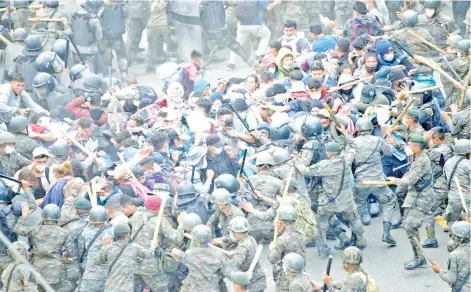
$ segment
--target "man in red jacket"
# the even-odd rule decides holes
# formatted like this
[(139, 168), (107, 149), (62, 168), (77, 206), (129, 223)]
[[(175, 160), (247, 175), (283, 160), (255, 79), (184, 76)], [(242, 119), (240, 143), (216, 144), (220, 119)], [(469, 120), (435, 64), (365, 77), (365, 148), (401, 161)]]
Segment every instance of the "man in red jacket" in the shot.
[(99, 127), (107, 122), (108, 114), (107, 110), (100, 107), (101, 103), (101, 93), (86, 93), (87, 97), (81, 96), (70, 102), (66, 107), (73, 115), (77, 118), (87, 117), (92, 119)]

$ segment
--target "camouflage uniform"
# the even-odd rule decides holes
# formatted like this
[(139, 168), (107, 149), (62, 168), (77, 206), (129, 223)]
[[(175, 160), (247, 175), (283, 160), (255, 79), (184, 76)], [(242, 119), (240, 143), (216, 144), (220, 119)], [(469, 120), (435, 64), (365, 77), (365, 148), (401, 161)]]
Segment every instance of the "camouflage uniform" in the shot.
[[(466, 80), (469, 73), (470, 65), (470, 55), (463, 55), (452, 60), (448, 62), (457, 74), (459, 75), (462, 80)], [(448, 106), (454, 103), (458, 104), (462, 94), (462, 91), (454, 87), (452, 83), (445, 78), (442, 78), (442, 81), (444, 88), (446, 96), (445, 95), (446, 105)], [(454, 75), (449, 68), (449, 66), (443, 61), (439, 63), (444, 70), (451, 76), (455, 76)]]
[(401, 29), (395, 30), (391, 32), (389, 37), (391, 38), (408, 48), (411, 53), (415, 55), (426, 56), (430, 56), (431, 54), (435, 55), (438, 53), (430, 49), (430, 48), (421, 41), (414, 37), (412, 34), (408, 33), (409, 30), (421, 36), (426, 40), (432, 43), (434, 41), (429, 31), (422, 27), (417, 26), (413, 27), (406, 27)]
[(61, 208), (61, 215), (59, 221), (59, 226), (69, 231), (70, 229), (73, 225), (73, 223), (79, 220), (79, 216), (77, 215), (75, 206), (73, 205), (75, 197), (71, 196), (70, 196), (65, 199), (64, 203)]
[[(2, 232), (12, 241), (16, 240), (17, 235), (12, 231), (17, 221), (17, 217), (13, 213), (12, 206), (11, 205), (5, 206), (0, 207), (0, 217), (5, 218), (8, 229), (6, 227), (2, 227)], [(7, 253), (7, 248), (2, 242), (0, 245), (0, 272), (4, 271), (8, 265), (12, 263), (12, 259)]]
[[(83, 231), (83, 235), (79, 239), (79, 245), (81, 250), (86, 252), (86, 259), (82, 259), (85, 268), (81, 279), (78, 285), (78, 291), (82, 291), (105, 292), (105, 284), (107, 277), (108, 267), (103, 264), (96, 264), (94, 261), (99, 254), (102, 248), (102, 243), (104, 236), (113, 237), (113, 228), (109, 225), (96, 226), (92, 225), (86, 225)], [(93, 239), (100, 230), (101, 232), (92, 243), (92, 239)], [(83, 251), (79, 258), (84, 256)]]
[(395, 208), (395, 196), (389, 187), (385, 186), (368, 186), (363, 184), (362, 181), (370, 180), (385, 181), (386, 179), (381, 162), (381, 158), (383, 155), (390, 156), (394, 152), (395, 148), (385, 142), (384, 138), (370, 135), (359, 135), (354, 140), (357, 148), (362, 150), (356, 152), (354, 165), (355, 189), (355, 202), (360, 213), (370, 194), (371, 194), (377, 197), (383, 208), (383, 220), (389, 222), (391, 221), (392, 215)]
[[(297, 191), (303, 200), (307, 201), (310, 205), (311, 201), (309, 197), (307, 188), (304, 177), (296, 168), (294, 168), (293, 177), (297, 182)], [(293, 162), (287, 162), (273, 168), (273, 172), (276, 176), (277, 178), (281, 180), (285, 179), (288, 174), (290, 171), (294, 166)]]
[(230, 206), (231, 208), (228, 214), (225, 214), (218, 210), (211, 215), (206, 224), (211, 230), (214, 236), (215, 232), (214, 231), (215, 227), (219, 227), (221, 229), (222, 237), (223, 242), (225, 247), (233, 246), (233, 242), (229, 238), (229, 233), (228, 224), (233, 218), (238, 217), (245, 217), (243, 212), (237, 207), (231, 204)]
[(463, 287), (459, 291), (465, 292), (466, 291), (471, 291), (470, 283), (469, 279), (470, 265), (470, 256), (469, 258), (470, 251), (470, 247), (469, 243), (460, 244), (460, 245), (450, 253), (448, 259), (448, 270), (444, 270), (442, 269), (439, 273), (440, 278), (447, 283), (452, 286), (457, 284), (464, 280), (468, 276), (467, 280)]
[[(254, 259), (257, 247), (257, 243), (252, 236), (246, 235), (241, 239), (237, 241), (237, 246), (234, 251), (235, 252), (235, 256), (229, 260), (228, 265), (235, 270), (244, 272), (248, 271), (253, 259)], [(256, 292), (263, 292), (266, 288), (266, 279), (265, 274), (260, 264), (257, 263), (253, 272), (252, 277), (248, 286), (249, 291)]]
[[(452, 146), (449, 142), (445, 142), (439, 145), (434, 145), (433, 148), (428, 151), (428, 155), (432, 163), (433, 177), (434, 178), (433, 185), (433, 192), (435, 199), (435, 204), (432, 209), (432, 211), (435, 211), (447, 197), (448, 192), (447, 187), (447, 182), (445, 177), (443, 174), (443, 167), (445, 162), (451, 158), (453, 154), (453, 150)], [(427, 216), (426, 217), (425, 221), (427, 233), (430, 239), (435, 239), (434, 225), (435, 227), (435, 221), (432, 213)]]
[(2, 278), (3, 286), (5, 287), (9, 286), (8, 291), (23, 292), (37, 292), (38, 290), (37, 285), (34, 278), (34, 274), (30, 270), (27, 265), (23, 264), (18, 259), (16, 262), (12, 263), (4, 270), (2, 274)]
[[(25, 218), (20, 216), (14, 230), (18, 235), (27, 236), (29, 239), (33, 247), (33, 256), (32, 263), (36, 269), (53, 288), (55, 291), (63, 291), (64, 271), (61, 258), (63, 253), (66, 252), (65, 246), (67, 235), (67, 231), (54, 224), (49, 224), (47, 220), (43, 225), (35, 226), (24, 226)], [(42, 287), (40, 289), (42, 292)]]
[(224, 268), (227, 257), (220, 251), (207, 246), (192, 248), (186, 251), (184, 255), (179, 260), (188, 267), (189, 273), (187, 277), (183, 282), (181, 292), (199, 291), (212, 292), (219, 292), (219, 281), (223, 278)]
[[(114, 264), (108, 272), (108, 278), (107, 278), (104, 291), (109, 292), (117, 292), (121, 291), (126, 292), (134, 290), (134, 274), (133, 272), (137, 258), (149, 258), (154, 255), (154, 251), (149, 249), (144, 248), (138, 244), (130, 243), (126, 240), (122, 240), (112, 243), (112, 245), (103, 247), (100, 252), (97, 258), (95, 258), (95, 264), (99, 265), (106, 264), (109, 268), (113, 262)], [(124, 247), (124, 252), (120, 252)], [(119, 256), (118, 260), (114, 260)]]
[(364, 273), (363, 267), (359, 266), (341, 283), (329, 284), (328, 287), (328, 291), (330, 292), (345, 291), (367, 291), (367, 286), (365, 281), (361, 274), (362, 273)]
[(457, 112), (447, 124), (453, 137), (459, 139), (470, 139), (471, 127), (471, 107), (468, 105), (467, 107)]
[(305, 247), (305, 241), (304, 234), (296, 229), (293, 225), (287, 227), (278, 238), (276, 247), (272, 241), (269, 248), (268, 257), (269, 262), (273, 265), (273, 277), (276, 283), (276, 292), (283, 291), (288, 291), (289, 283), (287, 276), (283, 271), (282, 266), (282, 260), (284, 256), (292, 252), (299, 254), (305, 260), (306, 256)]
[[(319, 206), (317, 212), (317, 217), (319, 232), (324, 245), (326, 240), (326, 232), (329, 226), (329, 219), (336, 213), (342, 213), (346, 220), (350, 223), (349, 227), (357, 236), (361, 237), (364, 231), (354, 200), (351, 182), (353, 175), (351, 171), (351, 166), (357, 151), (357, 146), (351, 137), (345, 135), (345, 139), (348, 145), (347, 149), (341, 154), (334, 156), (327, 160), (323, 160), (309, 167), (305, 167), (302, 163), (297, 163), (296, 166), (304, 175), (321, 179), (322, 192), (319, 198)], [(338, 237), (343, 231), (339, 226), (335, 231)]]
[(313, 291), (313, 287), (311, 283), (311, 280), (309, 275), (303, 272), (301, 273), (297, 273), (289, 282), (289, 292), (309, 292)]
[(425, 218), (430, 213), (435, 200), (433, 196), (432, 189), (433, 176), (432, 175), (432, 165), (430, 159), (425, 151), (421, 151), (413, 160), (407, 173), (400, 179), (396, 179), (397, 188), (396, 192), (406, 191), (407, 195), (403, 204), (402, 207), (406, 208), (404, 220), (404, 228), (412, 246), (413, 251), (416, 258), (422, 258), (422, 248), (417, 245), (416, 238), (420, 243), (419, 230)]
[[(137, 266), (134, 271), (135, 280), (135, 284), (140, 284), (143, 280), (146, 285), (150, 286), (152, 290), (157, 292), (162, 291), (167, 291), (167, 286), (169, 283), (167, 276), (162, 268), (162, 259), (157, 257), (147, 258), (138, 257), (137, 262)], [(138, 210), (133, 216), (131, 221), (132, 229), (132, 237), (136, 237), (134, 242), (144, 248), (149, 248), (153, 237), (157, 216), (147, 209), (143, 210)], [(169, 252), (174, 247), (180, 244), (183, 240), (183, 233), (179, 230), (174, 230), (171, 226), (168, 221), (163, 219), (161, 222), (158, 241), (159, 243), (159, 249), (161, 249), (163, 253)], [(136, 234), (142, 225), (142, 228), (136, 236)]]
[[(458, 178), (460, 183), (461, 189), (463, 193), (465, 201), (468, 207), (470, 203), (469, 196), (471, 189), (471, 180), (470, 176), (471, 170), (471, 161), (465, 157), (460, 155), (455, 155), (446, 162), (443, 169), (445, 176), (447, 180), (447, 187), (449, 184), (448, 197), (448, 204), (445, 212), (444, 217), (448, 221), (452, 221), (458, 220), (463, 207), (461, 201), (457, 186), (454, 177)], [(452, 171), (456, 166), (456, 169), (452, 178), (451, 175)]]
[(4, 154), (0, 155), (0, 173), (1, 173), (7, 176), (13, 177), (17, 171), (25, 166), (29, 165), (31, 161), (27, 159), (18, 153), (19, 152), (14, 151), (13, 153), (9, 154)]
[(68, 252), (68, 257), (65, 263), (66, 278), (64, 286), (72, 288), (71, 291), (75, 290), (77, 283), (80, 278), (84, 268), (81, 267), (82, 260), (81, 258), (85, 250), (85, 246), (81, 244), (81, 237), (87, 223), (87, 216), (81, 216), (77, 220), (65, 225), (65, 229), (69, 232), (66, 243), (66, 249)]
[(33, 139), (24, 134), (20, 133), (14, 133), (15, 137), (16, 144), (15, 145), (15, 150), (20, 154), (26, 158), (31, 159), (32, 159), (32, 153), (35, 148), (40, 147), (40, 145)]
[(457, 32), (458, 28), (454, 21), (447, 17), (442, 14), (443, 13), (438, 12), (438, 16), (433, 19), (428, 18), (425, 14), (419, 16), (419, 26), (421, 26), (428, 30), (434, 41), (433, 43), (438, 47), (442, 49), (446, 49), (447, 45), (445, 44), (449, 34), (454, 34)]
[[(262, 169), (256, 174), (250, 177), (250, 179), (255, 190), (272, 199), (276, 199), (276, 196), (281, 196), (282, 186), (282, 181), (274, 176), (273, 172), (268, 170)], [(272, 221), (263, 221), (256, 218), (253, 215), (249, 214), (247, 218), (249, 222), (251, 229), (251, 235), (258, 241), (262, 238), (268, 239), (273, 237), (273, 229), (274, 229)], [(267, 205), (263, 201), (253, 200), (252, 198), (251, 202), (254, 206), (255, 209), (262, 212), (267, 210), (271, 207)]]

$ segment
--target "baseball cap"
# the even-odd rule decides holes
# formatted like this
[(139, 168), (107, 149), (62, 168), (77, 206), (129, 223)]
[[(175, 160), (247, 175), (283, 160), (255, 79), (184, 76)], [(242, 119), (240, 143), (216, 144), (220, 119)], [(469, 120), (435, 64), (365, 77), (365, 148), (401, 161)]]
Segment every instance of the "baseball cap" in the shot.
[(219, 136), (216, 134), (211, 134), (206, 137), (206, 145), (209, 146), (222, 147), (224, 144), (221, 140)]
[(46, 148), (42, 147), (38, 147), (33, 150), (32, 155), (33, 158), (41, 157), (42, 156), (53, 157)]

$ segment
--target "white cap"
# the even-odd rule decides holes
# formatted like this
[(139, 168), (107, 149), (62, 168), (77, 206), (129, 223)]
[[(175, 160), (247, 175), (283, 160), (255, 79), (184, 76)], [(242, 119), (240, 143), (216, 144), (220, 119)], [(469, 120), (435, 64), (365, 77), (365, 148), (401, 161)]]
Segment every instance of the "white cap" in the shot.
[(46, 148), (42, 147), (38, 147), (34, 149), (32, 153), (32, 157), (34, 158), (38, 157), (43, 156), (53, 157)]

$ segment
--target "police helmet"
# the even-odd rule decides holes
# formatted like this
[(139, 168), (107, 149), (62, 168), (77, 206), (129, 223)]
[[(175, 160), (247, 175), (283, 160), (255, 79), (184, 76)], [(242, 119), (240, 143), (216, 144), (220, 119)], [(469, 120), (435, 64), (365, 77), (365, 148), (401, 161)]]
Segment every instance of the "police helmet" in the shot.
[(373, 124), (370, 119), (366, 118), (359, 118), (356, 123), (355, 125), (356, 131), (362, 132), (360, 131), (366, 131), (371, 132), (373, 129)]
[(15, 137), (12, 133), (4, 131), (5, 132), (0, 132), (0, 145), (7, 144), (12, 144), (16, 143)]
[(26, 117), (22, 116), (16, 116), (11, 119), (9, 124), (8, 127), (7, 126), (9, 132), (14, 133), (18, 133), (24, 130), (28, 125), (28, 120)]
[(347, 247), (343, 252), (341, 257), (343, 263), (351, 264), (360, 265), (362, 261), (362, 251), (358, 248), (355, 246), (349, 246), (351, 247)]
[(280, 220), (291, 221), (295, 221), (297, 216), (296, 210), (293, 206), (289, 205), (283, 205), (279, 207), (278, 212), (278, 217)]
[(120, 235), (125, 235), (131, 232), (131, 228), (130, 228), (129, 224), (125, 223), (118, 223), (114, 226), (113, 231), (113, 232), (115, 236)]
[(183, 229), (188, 232), (191, 232), (195, 226), (202, 224), (202, 221), (199, 215), (194, 213), (187, 213), (185, 214), (184, 215), (182, 225)]
[(39, 55), (43, 48), (42, 47), (41, 40), (39, 36), (37, 35), (28, 35), (25, 39), (25, 46), (23, 50), (23, 54), (28, 55)]
[(208, 226), (204, 225), (201, 224), (194, 227), (192, 231), (193, 240), (204, 243), (206, 243), (210, 242), (212, 238), (212, 234), (210, 229)]
[(291, 158), (290, 154), (288, 150), (284, 148), (276, 148), (272, 155), (275, 165), (280, 164), (287, 161), (291, 159)]
[(439, 0), (425, 0), (423, 4), (425, 8), (440, 8), (441, 6), (441, 1)]
[[(55, 89), (56, 85), (56, 81), (53, 76), (47, 73), (41, 72), (34, 77), (33, 82), (33, 87), (38, 95), (39, 96), (47, 97), (47, 95), (53, 91)], [(47, 92), (43, 92), (39, 90), (43, 88), (47, 89)]]
[(233, 232), (248, 232), (249, 230), (249, 224), (248, 220), (244, 217), (239, 216), (239, 217), (232, 218), (229, 223), (228, 228), (230, 230)]
[(49, 204), (45, 206), (42, 211), (42, 216), (44, 220), (58, 221), (60, 219), (61, 211), (59, 207), (55, 204)]
[(417, 26), (418, 22), (418, 13), (412, 10), (408, 10), (404, 12), (401, 21), (405, 27), (413, 27)]
[(305, 266), (305, 262), (303, 258), (299, 254), (292, 252), (284, 256), (283, 260), (282, 261), (284, 267), (291, 272), (300, 273), (302, 272)]
[(13, 40), (16, 41), (25, 41), (28, 35), (28, 33), (25, 29), (20, 27), (21, 28), (16, 28), (13, 33)]
[(456, 236), (462, 238), (469, 238), (470, 234), (470, 223), (469, 223), (465, 221), (458, 221), (454, 222), (451, 229), (452, 229), (452, 233)]
[(215, 190), (214, 190), (212, 194), (211, 195), (211, 203), (221, 205), (230, 204), (232, 200), (231, 195), (226, 189), (220, 188)]
[(183, 181), (178, 184), (176, 191), (178, 195), (185, 195), (197, 193), (196, 192), (194, 185), (189, 181)]
[(272, 156), (267, 152), (262, 152), (258, 154), (256, 161), (256, 166), (267, 165), (273, 166), (275, 164)]
[(239, 187), (237, 180), (233, 175), (229, 174), (220, 174), (214, 181), (214, 183), (217, 188), (221, 188), (225, 189), (230, 193), (235, 193), (238, 191)]
[(55, 8), (59, 7), (59, 1), (57, 0), (44, 0), (43, 3), (44, 7), (51, 8)]
[(305, 138), (310, 138), (312, 137), (321, 135), (322, 133), (323, 127), (322, 129), (322, 124), (319, 118), (312, 116), (306, 116), (303, 123), (301, 127), (301, 133), (304, 137)]
[(65, 61), (67, 57), (67, 40), (63, 39), (57, 39), (54, 43), (51, 48), (51, 51), (57, 54), (61, 59), (61, 60)]
[(464, 39), (459, 35), (452, 35), (447, 38), (446, 43), (448, 45), (452, 45), (450, 46), (456, 47), (458, 43), (462, 40)]
[(269, 136), (271, 141), (284, 140), (289, 139), (291, 131), (291, 130), (290, 126), (286, 123), (279, 126), (270, 128), (270, 134)]
[[(71, 67), (69, 71), (69, 76), (72, 82), (76, 80), (85, 77), (82, 75), (86, 75), (90, 74), (88, 70), (86, 65), (82, 63), (78, 63)], [(86, 73), (88, 74), (83, 74)]]
[(86, 90), (90, 92), (97, 92), (101, 90), (103, 85), (102, 79), (97, 75), (95, 74), (90, 74), (86, 76), (85, 75), (84, 81), (84, 85), (83, 83), (85, 90)]
[(462, 155), (469, 154), (471, 149), (471, 141), (467, 139), (461, 139), (457, 140), (453, 148), (454, 152), (454, 154)]
[(465, 39), (458, 42), (456, 48), (457, 52), (460, 52), (462, 54), (469, 54), (470, 46), (471, 48), (471, 41), (467, 39)]
[(69, 154), (70, 150), (70, 146), (68, 142), (64, 139), (59, 139), (52, 144), (50, 149), (52, 154), (55, 156), (64, 156)]
[(96, 206), (92, 208), (89, 213), (89, 221), (92, 223), (106, 223), (108, 219), (108, 217), (106, 209), (102, 206)]

